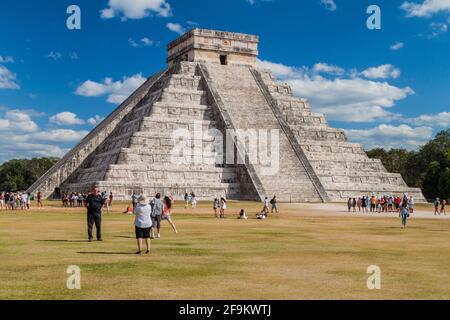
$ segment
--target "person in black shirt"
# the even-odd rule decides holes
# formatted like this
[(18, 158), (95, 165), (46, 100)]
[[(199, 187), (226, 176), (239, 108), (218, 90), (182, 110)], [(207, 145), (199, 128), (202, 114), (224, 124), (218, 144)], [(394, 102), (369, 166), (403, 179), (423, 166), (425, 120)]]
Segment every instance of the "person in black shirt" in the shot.
[(98, 187), (95, 187), (90, 195), (89, 194), (86, 200), (87, 215), (88, 231), (89, 242), (92, 242), (93, 238), (92, 232), (93, 230), (93, 226), (95, 223), (96, 230), (97, 240), (102, 241), (101, 229), (102, 217), (102, 209), (105, 203), (105, 199), (100, 193)]

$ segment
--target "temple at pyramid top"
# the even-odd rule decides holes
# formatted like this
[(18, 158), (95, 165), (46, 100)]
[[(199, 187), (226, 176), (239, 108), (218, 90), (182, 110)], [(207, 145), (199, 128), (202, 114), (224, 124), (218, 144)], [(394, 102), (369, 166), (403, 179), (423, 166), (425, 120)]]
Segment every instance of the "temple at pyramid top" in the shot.
[(246, 65), (257, 66), (259, 36), (228, 32), (195, 28), (168, 44), (168, 57), (167, 61), (170, 66), (179, 62), (185, 61), (194, 62), (206, 62), (219, 63), (223, 65)]

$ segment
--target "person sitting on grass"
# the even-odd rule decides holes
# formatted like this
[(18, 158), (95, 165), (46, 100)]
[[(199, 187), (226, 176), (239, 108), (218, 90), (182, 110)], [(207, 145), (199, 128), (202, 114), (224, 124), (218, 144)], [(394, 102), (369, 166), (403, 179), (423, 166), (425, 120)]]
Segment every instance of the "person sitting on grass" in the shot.
[(263, 220), (267, 219), (267, 213), (263, 211), (261, 212), (256, 215), (257, 220), (258, 219), (259, 220)]
[(242, 220), (246, 220), (248, 219), (244, 209), (243, 208), (240, 212), (239, 218), (238, 219)]
[(135, 254), (141, 254), (142, 252), (143, 238), (146, 242), (146, 247), (147, 249), (146, 254), (150, 253), (151, 246), (150, 239), (150, 231), (152, 226), (151, 211), (151, 207), (148, 200), (146, 196), (141, 196), (137, 199), (137, 203), (134, 210), (135, 218), (135, 230), (137, 242), (138, 250)]
[(129, 205), (127, 208), (123, 213), (124, 214), (130, 215), (133, 214), (133, 207), (132, 209)]

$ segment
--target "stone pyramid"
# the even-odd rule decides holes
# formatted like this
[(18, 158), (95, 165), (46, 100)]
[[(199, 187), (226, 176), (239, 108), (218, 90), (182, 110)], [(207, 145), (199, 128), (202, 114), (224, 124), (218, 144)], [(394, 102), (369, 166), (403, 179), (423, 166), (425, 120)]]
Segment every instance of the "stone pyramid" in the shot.
[[(141, 194), (170, 193), (181, 199), (185, 193), (194, 191), (199, 199), (210, 200), (215, 196), (223, 195), (230, 199), (257, 200), (276, 195), (280, 201), (301, 202), (341, 201), (365, 194), (411, 194), (418, 201), (425, 201), (421, 190), (407, 187), (400, 174), (388, 173), (379, 160), (368, 159), (361, 144), (349, 143), (343, 130), (331, 128), (322, 114), (312, 112), (307, 101), (293, 97), (289, 85), (278, 83), (270, 72), (258, 69), (257, 62), (259, 37), (251, 35), (200, 29), (194, 29), (168, 45), (168, 67), (150, 78), (97, 127), (28, 190), (33, 193), (41, 191), (45, 197), (56, 198), (64, 191), (85, 192), (97, 184), (102, 190), (114, 192), (116, 199), (129, 200), (132, 193)], [(276, 145), (278, 159), (276, 172), (268, 173), (268, 164), (250, 160), (250, 144), (238, 137), (230, 137), (229, 132), (240, 131), (250, 133), (254, 131), (279, 132), (270, 145)], [(202, 150), (200, 161), (195, 161), (196, 152), (177, 154), (179, 161), (174, 161), (174, 149), (179, 143), (180, 136), (174, 138), (174, 131), (187, 132), (181, 141), (187, 150)], [(232, 162), (225, 159), (230, 152), (235, 155)], [(202, 134), (189, 134), (199, 128)], [(222, 139), (218, 138), (217, 132), (222, 133)]]

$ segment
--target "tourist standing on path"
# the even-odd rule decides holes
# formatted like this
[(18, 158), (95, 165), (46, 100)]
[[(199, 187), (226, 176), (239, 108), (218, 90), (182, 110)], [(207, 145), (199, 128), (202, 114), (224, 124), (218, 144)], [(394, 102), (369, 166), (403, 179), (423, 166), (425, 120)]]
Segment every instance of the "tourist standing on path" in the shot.
[(3, 192), (0, 192), (0, 207), (2, 211), (4, 207), (4, 200), (5, 198)]
[(151, 207), (148, 200), (145, 196), (140, 196), (137, 200), (138, 202), (134, 210), (135, 218), (135, 230), (137, 242), (138, 250), (135, 254), (142, 254), (142, 249), (143, 241), (145, 238), (146, 244), (146, 250), (147, 248), (146, 254), (149, 254), (151, 249), (150, 236), (152, 225), (151, 213), (152, 213)]
[(278, 205), (276, 196), (275, 196), (271, 199), (271, 203), (270, 201), (272, 207), (271, 209), (271, 213), (275, 213), (274, 212), (278, 214), (279, 213), (278, 210)]
[(362, 205), (362, 201), (361, 198), (358, 198), (357, 202), (358, 212), (361, 212)]
[(440, 199), (438, 198), (436, 198), (434, 202), (434, 206), (435, 210), (434, 215), (438, 215), (438, 214), (440, 215), (439, 207), (440, 205)]
[(440, 213), (446, 215), (446, 206), (447, 202), (444, 198), (441, 203), (441, 208)]
[(102, 242), (102, 231), (101, 227), (102, 221), (102, 210), (105, 200), (100, 193), (98, 187), (95, 187), (92, 192), (87, 198), (86, 203), (87, 212), (88, 234), (88, 239), (91, 243), (93, 239), (93, 235), (92, 233), (94, 224), (95, 224), (96, 230), (97, 240)]
[(352, 198), (349, 198), (347, 202), (348, 211), (350, 214), (352, 206), (353, 203)]
[(178, 233), (177, 229), (172, 219), (172, 210), (173, 198), (166, 196), (163, 201), (163, 211), (162, 220), (167, 220), (168, 222), (171, 226), (173, 230), (176, 234)]
[(213, 208), (215, 215), (216, 218), (219, 218), (219, 214), (218, 212), (220, 205), (219, 201), (217, 197), (218, 196), (216, 196), (213, 201)]
[(225, 212), (227, 208), (227, 202), (225, 198), (223, 197), (221, 197), (220, 215), (220, 218), (225, 218)]
[(406, 207), (401, 207), (401, 214), (402, 222), (402, 226), (405, 230), (406, 227), (407, 221), (407, 219), (409, 215), (408, 211)]
[[(161, 222), (163, 211), (163, 204), (161, 200), (161, 195), (158, 193), (153, 201), (152, 216), (152, 223), (151, 238), (160, 238), (160, 234)], [(155, 228), (156, 230), (156, 235), (155, 232)]]

